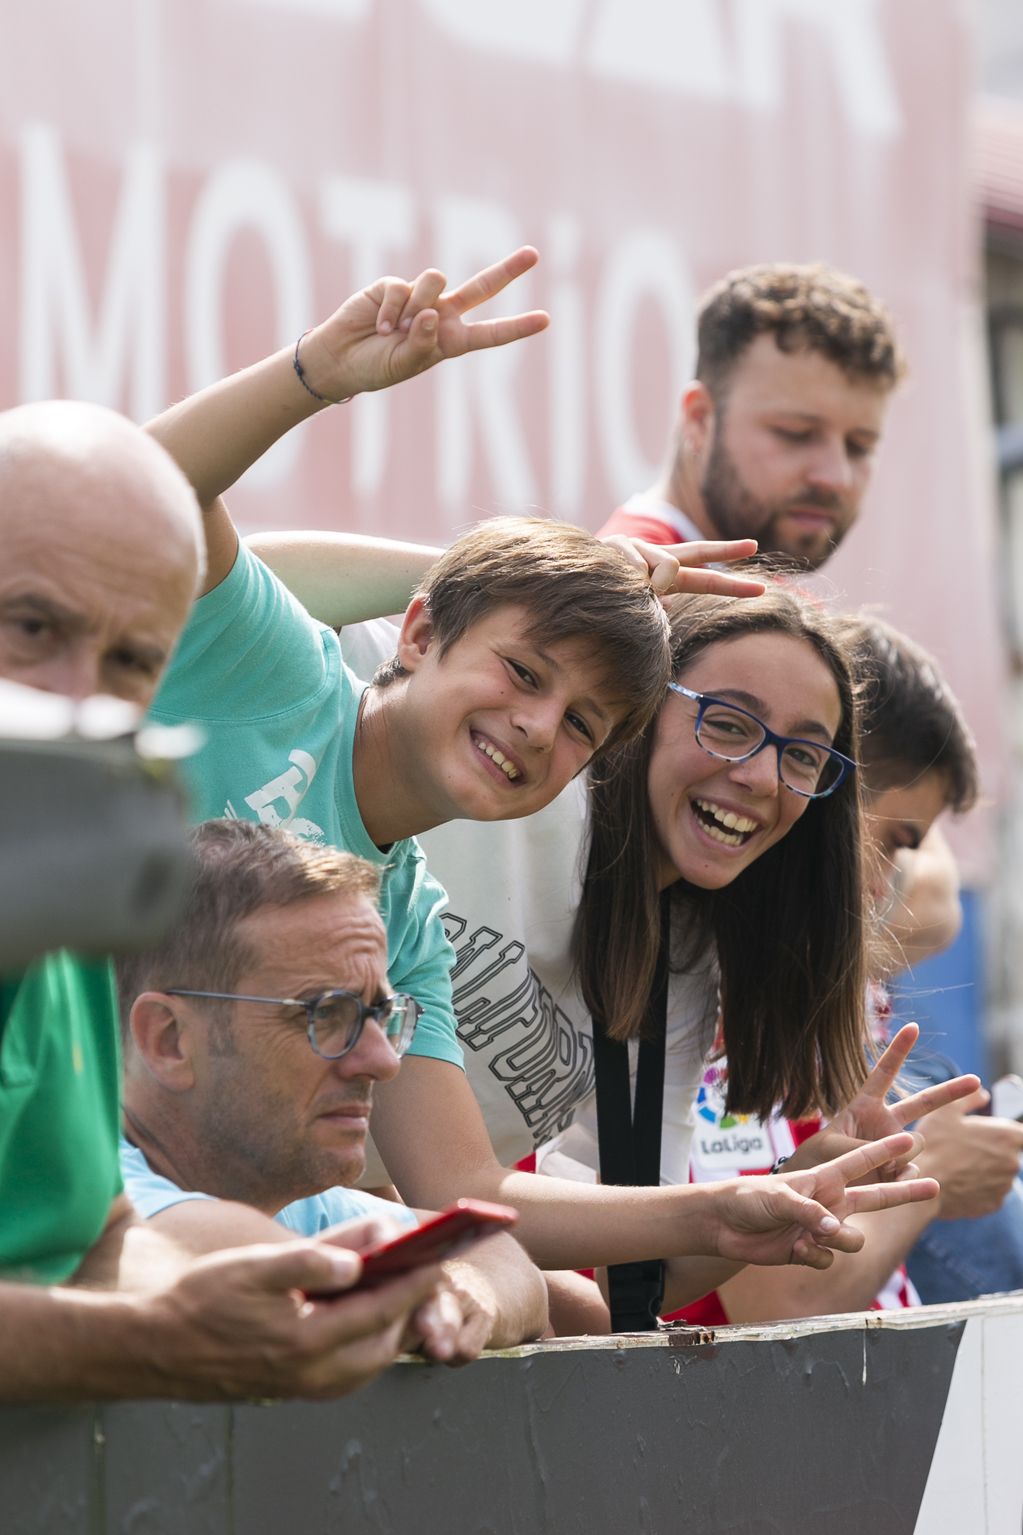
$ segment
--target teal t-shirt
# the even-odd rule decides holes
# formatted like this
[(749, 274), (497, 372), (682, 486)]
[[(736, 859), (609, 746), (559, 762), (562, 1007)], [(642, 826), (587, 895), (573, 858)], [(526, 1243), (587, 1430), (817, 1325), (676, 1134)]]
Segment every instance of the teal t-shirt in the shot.
[[(299, 1236), (316, 1237), (329, 1228), (359, 1218), (385, 1215), (400, 1225), (410, 1227), (418, 1224), (415, 1212), (405, 1206), (356, 1189), (336, 1186), (315, 1195), (305, 1197), (288, 1204), (274, 1216), (275, 1220)], [(187, 1191), (152, 1170), (143, 1152), (122, 1136), (120, 1146), (121, 1166), (127, 1192), (138, 1215), (147, 1220), (176, 1205), (196, 1200), (217, 1204), (217, 1197), (198, 1191)]]
[(113, 1199), (123, 1190), (118, 1158), (120, 1061), (116, 998), (111, 964), (61, 953), (45, 957), (21, 974), (0, 977), (0, 1275), (6, 1279), (58, 1285), (71, 1277), (104, 1231)]
[(424, 1009), (410, 1052), (462, 1065), (462, 1052), (456, 1037), (450, 976), (453, 954), (441, 920), (447, 896), (429, 873), (417, 841), (405, 838), (382, 852), (367, 835), (355, 798), (352, 758), (359, 705), (365, 686), (343, 662), (336, 633), (314, 620), (278, 580), (243, 544), (230, 575), (196, 604), (154, 704), (151, 717), (162, 722), (198, 721), (206, 732), (206, 746), (182, 765), (196, 820), (240, 817), (287, 829), (298, 836), (356, 853), (380, 868), (382, 879), (380, 907), (387, 931), (389, 979), (395, 990), (412, 994)]

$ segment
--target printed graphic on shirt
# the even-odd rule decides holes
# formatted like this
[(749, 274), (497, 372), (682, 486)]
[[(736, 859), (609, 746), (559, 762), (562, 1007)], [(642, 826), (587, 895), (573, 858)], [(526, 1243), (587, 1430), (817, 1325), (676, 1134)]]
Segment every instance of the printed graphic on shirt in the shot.
[[(289, 752), (290, 767), (246, 797), (245, 802), (262, 824), (286, 830), (298, 837), (313, 842), (324, 843), (326, 839), (324, 830), (314, 822), (296, 815), (296, 811), (312, 783), (317, 770), (317, 763), (309, 753), (297, 748)], [(239, 819), (238, 812), (230, 799), (225, 806), (224, 818)]]
[(471, 926), (469, 920), (448, 910), (442, 919), (456, 956), (452, 971), (453, 997), (459, 1041), (474, 1052), (488, 1051), (488, 1068), (520, 1113), (536, 1145), (543, 1144), (570, 1123), (575, 1107), (593, 1088), (593, 1048), (590, 1033), (579, 1031), (526, 961), (524, 943), (506, 938), (490, 925)]
[(770, 1131), (764, 1123), (751, 1115), (726, 1113), (727, 1069), (723, 1061), (710, 1064), (704, 1072), (696, 1101), (696, 1124), (691, 1147), (692, 1170), (695, 1181), (711, 1181), (770, 1168), (777, 1156), (791, 1149), (783, 1147), (781, 1153), (776, 1153)]

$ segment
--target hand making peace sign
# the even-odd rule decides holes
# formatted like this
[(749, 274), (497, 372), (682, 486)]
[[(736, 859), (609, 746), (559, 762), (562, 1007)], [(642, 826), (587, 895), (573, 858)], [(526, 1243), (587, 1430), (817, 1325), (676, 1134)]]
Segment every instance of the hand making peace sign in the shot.
[(528, 311), (513, 316), (482, 320), (466, 320), (465, 315), (493, 298), (537, 263), (538, 252), (526, 245), (447, 292), (446, 275), (430, 267), (412, 281), (385, 276), (346, 300), (332, 316), (305, 335), (299, 348), (302, 368), (310, 390), (332, 402), (360, 393), (382, 389), (423, 372), (442, 361), (473, 351), (498, 347), (536, 334), (548, 327), (549, 317), (544, 311)]

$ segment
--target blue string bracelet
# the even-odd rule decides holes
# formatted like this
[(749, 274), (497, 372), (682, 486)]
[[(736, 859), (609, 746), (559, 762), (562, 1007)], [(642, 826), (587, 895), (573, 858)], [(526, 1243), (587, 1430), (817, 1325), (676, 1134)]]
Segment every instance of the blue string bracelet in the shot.
[(308, 381), (299, 356), (299, 349), (302, 341), (309, 332), (308, 330), (300, 335), (296, 342), (293, 360), (293, 368), (301, 384), (312, 397), (321, 403), (331, 405), (338, 405), (350, 402), (351, 396), (338, 400), (324, 396), (314, 389)]

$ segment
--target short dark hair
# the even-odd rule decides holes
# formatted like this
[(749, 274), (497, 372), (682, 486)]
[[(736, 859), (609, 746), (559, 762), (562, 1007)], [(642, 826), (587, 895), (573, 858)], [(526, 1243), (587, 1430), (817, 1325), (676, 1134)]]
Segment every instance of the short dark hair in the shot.
[(959, 705), (934, 658), (922, 646), (874, 614), (845, 615), (838, 622), (851, 654), (861, 693), (861, 752), (864, 786), (871, 793), (904, 786), (935, 769), (945, 782), (947, 808), (962, 814), (974, 806), (978, 796), (978, 768), (975, 744)]
[[(602, 663), (610, 696), (621, 701), (623, 712), (600, 751), (608, 751), (641, 731), (656, 712), (669, 676), (668, 626), (663, 608), (646, 577), (624, 559), (618, 550), (575, 525), (531, 517), (498, 517), (481, 522), (450, 546), (428, 573), (415, 595), (424, 599), (443, 655), (475, 624), (499, 606), (515, 603), (527, 611), (529, 637), (545, 645), (571, 639), (585, 642)], [(376, 669), (373, 684), (384, 687), (406, 672), (397, 656)]]
[(284, 907), (315, 896), (339, 892), (363, 896), (376, 905), (380, 887), (379, 872), (367, 861), (346, 851), (304, 842), (284, 830), (241, 820), (212, 820), (192, 830), (193, 878), (184, 912), (173, 930), (157, 949), (117, 959), (116, 967), (122, 1026), (125, 1030), (134, 1000), (145, 990), (163, 991), (182, 986), (197, 990), (230, 991), (258, 957), (237, 931), (241, 920), (266, 907)]
[[(865, 970), (858, 774), (850, 772), (831, 796), (812, 801), (788, 834), (721, 890), (703, 890), (680, 880), (671, 887), (675, 933), (683, 936), (671, 955), (673, 968), (690, 970), (716, 955), (728, 1067), (727, 1109), (767, 1118), (779, 1105), (788, 1118), (837, 1109), (855, 1095), (862, 1079), (865, 1046)], [(623, 750), (593, 787), (590, 853), (576, 930), (576, 949), (582, 993), (592, 1014), (607, 1021), (609, 1033), (620, 1039), (639, 1034), (654, 975), (659, 937), (656, 840), (647, 780), (654, 731)], [(707, 595), (668, 598), (675, 677), (683, 673), (710, 645), (749, 634), (777, 632), (804, 640), (821, 656), (835, 680), (842, 711), (834, 747), (856, 760), (857, 722), (853, 677), (845, 643), (825, 609), (790, 588), (771, 583), (763, 597), (743, 600)]]
[(730, 373), (744, 351), (759, 334), (772, 334), (780, 351), (787, 353), (817, 351), (852, 379), (869, 381), (892, 388), (905, 373), (905, 362), (888, 312), (860, 281), (825, 264), (802, 265), (775, 263), (735, 269), (710, 289), (701, 302), (697, 314), (698, 353), (696, 375), (717, 401), (726, 393)]

